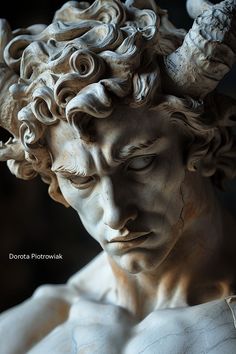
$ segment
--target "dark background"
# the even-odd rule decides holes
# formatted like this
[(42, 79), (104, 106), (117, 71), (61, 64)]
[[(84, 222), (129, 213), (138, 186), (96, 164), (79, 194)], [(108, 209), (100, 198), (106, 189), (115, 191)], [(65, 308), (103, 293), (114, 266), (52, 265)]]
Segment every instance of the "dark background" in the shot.
[[(47, 186), (38, 178), (26, 182), (15, 178), (8, 170), (5, 163), (0, 163), (0, 280), (1, 284), (0, 311), (19, 303), (32, 294), (36, 287), (44, 283), (61, 283), (66, 281), (70, 276), (84, 265), (100, 251), (100, 247), (84, 230), (75, 212), (71, 209), (67, 209), (51, 200), (47, 193)], [(0, 10), (0, 17), (8, 20), (12, 28), (26, 27), (35, 23), (50, 23), (54, 13), (65, 1), (51, 0), (42, 0), (38, 2), (23, 0), (19, 1), (5, 1)], [(177, 27), (190, 28), (192, 21), (186, 13), (184, 0), (170, 1), (161, 0), (157, 3), (163, 8), (168, 8), (170, 18)], [(40, 260), (36, 261), (30, 260), (9, 260), (9, 253), (18, 254), (48, 254), (59, 253), (63, 254), (63, 260)], [(236, 77), (235, 73), (232, 77), (224, 79), (223, 90), (236, 98), (233, 85)], [(231, 198), (226, 201), (233, 209), (235, 200)], [(6, 140), (6, 135), (0, 128), (0, 139)]]

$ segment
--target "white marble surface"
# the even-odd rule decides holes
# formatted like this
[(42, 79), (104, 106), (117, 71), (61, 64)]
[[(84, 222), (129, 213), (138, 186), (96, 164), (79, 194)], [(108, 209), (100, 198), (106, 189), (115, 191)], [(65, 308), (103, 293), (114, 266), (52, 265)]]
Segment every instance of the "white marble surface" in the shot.
[(177, 29), (168, 21), (167, 13), (156, 6), (153, 0), (127, 0), (125, 4), (117, 0), (96, 0), (91, 6), (86, 2), (69, 1), (55, 15), (54, 22), (50, 26), (38, 25), (13, 33), (6, 21), (0, 21), (0, 28), (3, 34), (0, 46), (0, 125), (15, 137), (0, 146), (0, 160), (7, 161), (11, 172), (24, 179), (34, 178), (38, 173), (50, 186), (48, 191), (53, 199), (75, 209), (88, 232), (98, 241), (109, 257), (100, 256), (65, 285), (41, 287), (29, 300), (0, 316), (0, 354), (209, 354), (236, 354), (235, 304), (225, 299), (235, 292), (235, 224), (216, 199), (213, 177), (219, 186), (224, 177), (235, 178), (235, 137), (230, 129), (235, 123), (235, 102), (212, 92), (235, 62), (235, 0), (224, 1), (219, 5), (213, 6), (206, 1), (188, 2), (188, 9), (195, 16), (207, 8), (196, 20), (188, 33)]
[(202, 353), (223, 354), (236, 354), (236, 330), (232, 313), (236, 308), (236, 300), (229, 305), (226, 300), (219, 300), (191, 307), (158, 310), (154, 311), (141, 321), (137, 321), (133, 316), (119, 306), (85, 299), (74, 290), (70, 285), (62, 287), (53, 287), (45, 288), (35, 297), (2, 315), (0, 322), (0, 354), (21, 354), (25, 353), (34, 354), (72, 354), (76, 353), (101, 354), (178, 354), (198, 354)]

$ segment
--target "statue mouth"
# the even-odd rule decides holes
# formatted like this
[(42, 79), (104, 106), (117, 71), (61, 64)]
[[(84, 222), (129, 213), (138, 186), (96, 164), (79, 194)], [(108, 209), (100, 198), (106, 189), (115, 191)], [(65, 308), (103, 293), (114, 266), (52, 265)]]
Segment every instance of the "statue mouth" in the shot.
[(114, 238), (109, 241), (109, 243), (122, 242), (130, 242), (134, 241), (136, 242), (138, 241), (139, 243), (143, 242), (150, 236), (150, 232), (131, 232), (124, 236), (119, 236)]

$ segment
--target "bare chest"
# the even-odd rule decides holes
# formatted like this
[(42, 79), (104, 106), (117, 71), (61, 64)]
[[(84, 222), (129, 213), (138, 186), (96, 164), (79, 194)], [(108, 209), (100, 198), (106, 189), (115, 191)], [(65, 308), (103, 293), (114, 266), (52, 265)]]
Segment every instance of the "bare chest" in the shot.
[(152, 313), (142, 321), (138, 323), (124, 310), (116, 306), (100, 304), (82, 301), (72, 307), (67, 321), (56, 328), (27, 353), (32, 354), (46, 353), (51, 354), (81, 353), (92, 354), (136, 354), (140, 353), (151, 354), (196, 354), (203, 353), (220, 354), (224, 353), (231, 354), (236, 354), (236, 330), (233, 321), (232, 313), (225, 301), (215, 302), (188, 308), (178, 309), (159, 310)]

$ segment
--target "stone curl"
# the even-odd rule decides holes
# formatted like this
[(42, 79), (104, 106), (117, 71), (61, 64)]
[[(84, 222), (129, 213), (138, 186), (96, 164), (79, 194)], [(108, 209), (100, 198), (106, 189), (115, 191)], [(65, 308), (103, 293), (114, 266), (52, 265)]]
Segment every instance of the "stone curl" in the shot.
[[(219, 180), (235, 175), (235, 161), (232, 156), (235, 151), (235, 140), (231, 132), (231, 127), (224, 111), (223, 118), (210, 113), (211, 121), (202, 116), (203, 103), (166, 94), (162, 89), (162, 73), (163, 55), (169, 55), (183, 43), (185, 32), (177, 29), (169, 23), (166, 12), (157, 7), (153, 1), (144, 1), (128, 0), (125, 4), (118, 0), (97, 0), (91, 5), (85, 2), (69, 1), (55, 14), (54, 22), (50, 26), (37, 25), (11, 32), (10, 28), (4, 24), (4, 30), (7, 35), (2, 51), (1, 78), (10, 77), (2, 92), (9, 92), (9, 99), (0, 101), (3, 117), (0, 124), (11, 132), (14, 137), (10, 146), (4, 143), (0, 149), (0, 160), (9, 160), (8, 165), (12, 172), (18, 177), (26, 179), (32, 178), (39, 173), (44, 181), (50, 185), (49, 192), (52, 198), (67, 205), (58, 187), (56, 176), (51, 170), (51, 157), (46, 144), (45, 134), (49, 126), (57, 123), (62, 119), (73, 125), (74, 120), (82, 120), (86, 114), (101, 119), (111, 116), (116, 99), (122, 98), (124, 103), (133, 107), (143, 106), (168, 112), (168, 117), (173, 121), (186, 127), (195, 140), (186, 166), (192, 171), (200, 166), (204, 175), (211, 176), (217, 175)], [(10, 119), (4, 114), (8, 106), (14, 107), (11, 111)], [(214, 167), (209, 165), (212, 160), (216, 161)], [(228, 165), (224, 166), (227, 159)]]

